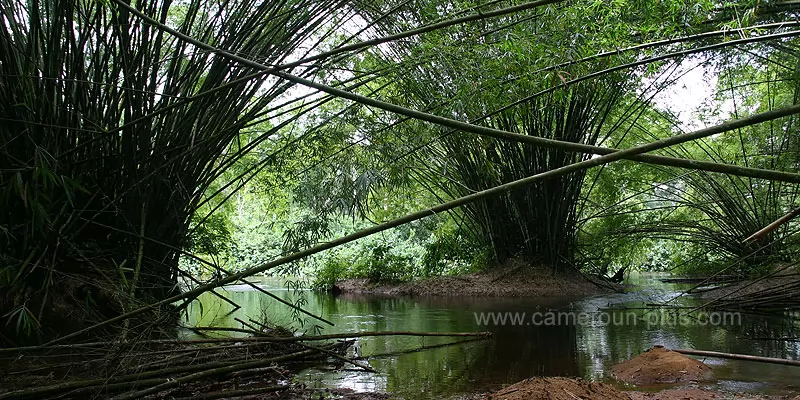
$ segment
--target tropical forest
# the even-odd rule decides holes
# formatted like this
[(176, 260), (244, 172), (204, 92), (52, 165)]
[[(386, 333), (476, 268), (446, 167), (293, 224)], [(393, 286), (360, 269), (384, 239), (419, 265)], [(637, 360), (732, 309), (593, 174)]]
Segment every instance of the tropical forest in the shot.
[(0, 0), (0, 399), (344, 399), (349, 400), (800, 399), (800, 85), (800, 0)]

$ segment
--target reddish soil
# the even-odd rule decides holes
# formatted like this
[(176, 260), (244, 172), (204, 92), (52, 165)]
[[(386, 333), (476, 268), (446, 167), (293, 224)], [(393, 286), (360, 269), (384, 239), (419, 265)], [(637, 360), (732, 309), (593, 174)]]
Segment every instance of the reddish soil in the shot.
[[(789, 397), (779, 396), (765, 396), (754, 394), (732, 393), (727, 393), (692, 387), (684, 387), (664, 390), (654, 393), (632, 392), (627, 392), (630, 396), (630, 400), (719, 400), (724, 399), (747, 400), (789, 400)], [(800, 400), (800, 396), (791, 398), (791, 400)]]
[(723, 398), (721, 394), (707, 389), (694, 388), (688, 387), (690, 388), (678, 388), (663, 390), (655, 393), (633, 392), (628, 392), (631, 400), (677, 400), (681, 399), (702, 400), (722, 399)]
[(535, 377), (524, 380), (487, 396), (486, 400), (559, 400), (591, 399), (595, 400), (630, 400), (629, 396), (610, 385), (598, 382), (591, 382), (580, 379)]
[[(569, 400), (581, 399), (592, 400), (698, 400), (725, 399), (748, 400), (789, 400), (800, 400), (800, 396), (793, 397), (721, 392), (698, 387), (692, 382), (689, 386), (671, 387), (657, 392), (623, 391), (614, 386), (598, 382), (590, 382), (577, 378), (556, 378), (534, 377), (517, 383), (488, 395), (469, 397), (468, 400), (536, 400), (540, 399)], [(711, 379), (711, 368), (698, 361), (657, 345), (656, 347), (614, 367), (613, 374), (618, 380), (639, 385), (647, 385), (671, 383), (681, 383), (685, 385), (689, 382), (707, 380)]]
[(340, 281), (335, 284), (334, 290), (341, 293), (362, 294), (375, 294), (393, 296), (409, 295), (422, 296), (462, 296), (485, 297), (539, 297), (571, 295), (578, 296), (585, 296), (612, 291), (592, 283), (589, 279), (578, 274), (570, 275), (553, 275), (549, 268), (527, 265), (520, 262), (511, 262), (505, 267), (492, 269), (488, 271), (458, 276), (446, 276), (394, 284), (375, 284), (366, 279), (351, 279)]
[(615, 378), (624, 382), (636, 385), (643, 385), (711, 380), (713, 375), (711, 369), (701, 362), (676, 352), (667, 349), (661, 346), (656, 346), (651, 349), (633, 358), (613, 367), (612, 373)]
[(695, 387), (684, 387), (672, 388), (654, 392), (622, 391), (609, 384), (594, 382), (590, 382), (577, 378), (543, 378), (539, 377), (527, 379), (488, 395), (472, 397), (461, 397), (457, 400), (537, 400), (542, 399), (565, 400), (715, 400), (729, 399), (734, 400), (800, 400), (800, 396), (793, 397), (779, 396), (767, 396), (755, 394), (733, 393), (728, 393)]

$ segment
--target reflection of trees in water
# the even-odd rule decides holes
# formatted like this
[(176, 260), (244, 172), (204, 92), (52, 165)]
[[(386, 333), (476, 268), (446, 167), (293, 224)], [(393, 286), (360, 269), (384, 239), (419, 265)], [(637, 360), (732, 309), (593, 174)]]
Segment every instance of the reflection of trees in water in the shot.
[[(741, 314), (741, 320), (731, 316), (725, 325), (713, 325), (701, 322), (710, 320), (707, 313), (698, 319), (682, 317), (677, 319), (673, 316), (674, 310), (635, 310), (639, 317), (635, 323), (581, 326), (577, 333), (580, 349), (580, 362), (585, 375), (599, 378), (608, 367), (638, 354), (657, 344), (663, 345), (669, 348), (688, 348), (796, 359), (800, 356), (800, 343), (771, 340), (751, 340), (747, 338), (771, 338), (784, 337), (791, 332), (796, 332), (798, 327), (796, 321), (778, 317), (765, 317)], [(621, 321), (633, 310), (613, 311), (611, 319)], [(746, 369), (762, 369), (766, 366), (752, 363), (741, 366)], [(748, 376), (745, 372), (742, 376)]]
[[(386, 376), (386, 389), (392, 392), (407, 395), (426, 393), (431, 395), (469, 391), (517, 381), (536, 375), (552, 376), (580, 374), (577, 362), (576, 326), (531, 327), (527, 326), (484, 327), (476, 325), (473, 313), (489, 310), (531, 311), (519, 306), (519, 299), (451, 299), (447, 298), (409, 299), (346, 296), (323, 301), (326, 315), (339, 314), (358, 317), (344, 322), (347, 326), (338, 325), (336, 329), (349, 330), (359, 324), (370, 323), (369, 330), (452, 332), (488, 330), (496, 334), (492, 340), (434, 349), (371, 360), (372, 364)], [(376, 337), (361, 340), (361, 355), (383, 354), (456, 341), (456, 338)]]
[[(492, 330), (495, 335), (492, 340), (402, 355), (394, 359), (382, 360), (374, 365), (388, 376), (387, 388), (392, 391), (410, 393), (436, 392), (449, 393), (474, 390), (478, 387), (488, 387), (506, 383), (512, 383), (533, 376), (574, 376), (579, 374), (577, 359), (575, 326), (527, 327), (522, 326), (513, 327), (507, 326)], [(454, 320), (448, 321), (439, 318), (433, 325), (445, 324), (449, 326), (429, 326), (428, 330), (454, 331), (475, 329), (474, 321)], [(430, 345), (454, 340), (443, 338), (425, 338), (424, 344)], [(397, 342), (389, 338), (374, 338), (380, 342)], [(411, 341), (422, 345), (419, 339)]]
[[(745, 340), (746, 337), (777, 337), (798, 336), (796, 323), (779, 318), (743, 317), (741, 325), (714, 327), (695, 324), (649, 327), (642, 309), (635, 323), (623, 317), (632, 310), (616, 311), (609, 319), (618, 321), (627, 320), (627, 324), (539, 326), (477, 326), (473, 313), (490, 311), (527, 312), (529, 319), (537, 304), (525, 299), (393, 298), (366, 296), (333, 296), (305, 291), (308, 302), (305, 309), (336, 322), (336, 327), (326, 327), (322, 333), (365, 331), (396, 331), (459, 332), (489, 330), (496, 336), (491, 340), (372, 359), (370, 363), (382, 373), (334, 372), (322, 379), (332, 384), (345, 378), (349, 383), (387, 390), (409, 398), (437, 398), (447, 394), (493, 388), (534, 376), (580, 376), (602, 379), (611, 365), (640, 353), (655, 344), (796, 359), (800, 356), (799, 343), (768, 340)], [(209, 294), (201, 295), (205, 315), (202, 324), (233, 327), (240, 326), (233, 318), (255, 318), (264, 306), (275, 323), (292, 323), (291, 311), (256, 291), (246, 290), (227, 294), (243, 308), (228, 316), (232, 306)], [(361, 356), (399, 352), (460, 340), (456, 338), (432, 337), (376, 337), (360, 339)], [(790, 370), (782, 366), (766, 366), (762, 364), (726, 362), (715, 366), (716, 373), (738, 379), (749, 376), (765, 377), (765, 368), (778, 377)], [(576, 303), (576, 312), (594, 312), (606, 306), (610, 297)], [(189, 321), (198, 321), (199, 307), (192, 306)], [(554, 300), (553, 304), (541, 305), (542, 309), (565, 307)], [(285, 291), (280, 296), (290, 302), (297, 295)]]
[(492, 374), (491, 381), (503, 381), (499, 373), (505, 372), (510, 383), (532, 376), (573, 376), (580, 375), (577, 362), (576, 326), (572, 325), (552, 326), (501, 327), (501, 331), (496, 332), (496, 338), (492, 349), (487, 349), (491, 357), (490, 362), (486, 369), (488, 374)]

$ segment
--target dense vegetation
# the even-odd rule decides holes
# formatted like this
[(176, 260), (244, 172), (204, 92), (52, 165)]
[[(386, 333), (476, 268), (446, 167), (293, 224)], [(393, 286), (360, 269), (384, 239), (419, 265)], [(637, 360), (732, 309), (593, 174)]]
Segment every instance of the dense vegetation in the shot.
[[(448, 2), (425, 0), (396, 2), (290, 1), (83, 2), (68, 0), (26, 3), (0, 0), (0, 207), (0, 342), (42, 341), (154, 303), (163, 306), (155, 313), (136, 311), (143, 336), (198, 295), (186, 287), (203, 290), (260, 270), (307, 279), (321, 289), (346, 276), (393, 281), (493, 268), (514, 257), (552, 268), (555, 273), (609, 273), (630, 267), (704, 274), (722, 270), (741, 276), (757, 275), (797, 256), (796, 224), (788, 223), (750, 243), (741, 241), (796, 207), (800, 143), (795, 116), (771, 120), (660, 150), (661, 157), (622, 161), (552, 177), (351, 242), (325, 252), (274, 260), (438, 204), (595, 157), (606, 148), (629, 148), (686, 131), (797, 104), (800, 84), (796, 4), (764, 1), (628, 1)], [(672, 113), (679, 99), (662, 100), (694, 70), (702, 70), (714, 95), (688, 117)], [(474, 129), (458, 129), (403, 112), (409, 109), (472, 124)], [(581, 151), (548, 145), (543, 138), (583, 146)], [(664, 157), (708, 161), (704, 164), (670, 161)], [(498, 131), (520, 134), (510, 140), (497, 138)], [(311, 89), (303, 78), (326, 86)], [(363, 97), (347, 98), (335, 87)], [(712, 172), (711, 163), (732, 165)]]

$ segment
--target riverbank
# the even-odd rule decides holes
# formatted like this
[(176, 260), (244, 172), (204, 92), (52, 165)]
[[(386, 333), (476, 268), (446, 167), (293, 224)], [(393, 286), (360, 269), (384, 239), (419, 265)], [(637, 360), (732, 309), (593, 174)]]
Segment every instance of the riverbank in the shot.
[(700, 400), (723, 399), (752, 400), (800, 400), (798, 393), (789, 393), (781, 395), (766, 395), (757, 393), (729, 392), (713, 388), (715, 380), (712, 368), (698, 360), (660, 346), (655, 347), (614, 366), (609, 375), (615, 380), (604, 382), (587, 381), (580, 378), (554, 377), (534, 377), (526, 379), (491, 393), (461, 397), (457, 400), (536, 400), (540, 399), (561, 400), (587, 399), (598, 400), (680, 400), (687, 399)]
[(699, 291), (698, 296), (704, 299), (728, 299), (747, 298), (758, 295), (786, 290), (792, 290), (800, 285), (800, 270), (796, 267), (784, 267), (772, 274), (754, 279), (741, 281)]
[(613, 292), (612, 288), (621, 290), (621, 286), (593, 280), (576, 272), (554, 275), (549, 267), (525, 265), (519, 262), (514, 262), (502, 267), (482, 272), (457, 276), (444, 276), (399, 283), (374, 283), (367, 279), (349, 279), (336, 282), (332, 290), (336, 293), (383, 295), (390, 296), (460, 296), (483, 297), (541, 297), (570, 295), (571, 296), (587, 296)]
[(800, 400), (800, 396), (790, 395), (782, 395), (772, 396), (753, 393), (729, 392), (705, 388), (697, 384), (668, 388), (644, 390), (622, 390), (613, 385), (607, 383), (586, 381), (580, 378), (546, 377), (539, 377), (526, 380), (489, 394), (482, 394), (451, 399), (449, 400), (537, 400), (541, 399), (558, 400), (588, 399), (595, 400), (718, 400), (722, 399), (749, 400)]

